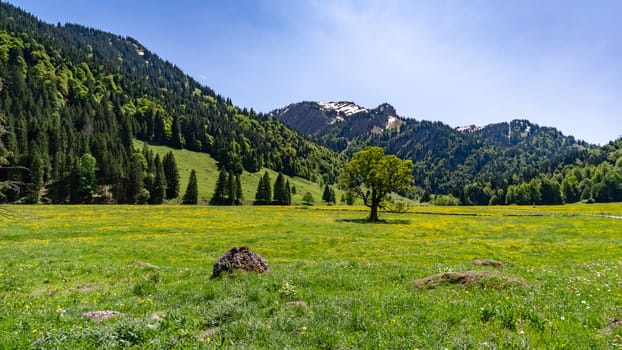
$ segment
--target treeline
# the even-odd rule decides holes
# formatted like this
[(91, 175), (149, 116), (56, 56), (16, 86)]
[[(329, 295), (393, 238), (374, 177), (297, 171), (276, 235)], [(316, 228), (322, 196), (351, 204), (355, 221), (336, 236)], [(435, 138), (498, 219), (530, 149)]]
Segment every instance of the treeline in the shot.
[(454, 198), (459, 199), (461, 204), (471, 205), (534, 204), (553, 204), (572, 203), (583, 201), (588, 203), (597, 202), (622, 202), (622, 138), (609, 144), (591, 151), (575, 160), (575, 164), (569, 164), (560, 162), (554, 167), (554, 162), (548, 161), (545, 167), (552, 168), (550, 172), (530, 176), (525, 173), (515, 174), (505, 180), (505, 186), (495, 186), (491, 183), (475, 182), (465, 186), (454, 194)]
[(547, 160), (561, 158), (573, 161), (581, 154), (589, 150), (591, 146), (583, 142), (578, 142), (572, 137), (566, 137), (554, 128), (542, 127), (524, 120), (515, 120), (509, 123), (499, 123), (469, 132), (460, 132), (440, 122), (407, 120), (400, 128), (385, 131), (381, 133), (373, 133), (356, 138), (348, 148), (348, 152), (354, 152), (370, 145), (383, 146), (387, 153), (394, 154), (400, 158), (413, 160), (415, 184), (430, 193), (441, 194), (455, 194), (472, 182), (490, 183), (492, 188), (501, 188), (505, 186), (508, 178), (515, 174), (524, 174), (530, 177), (547, 172)]
[(231, 102), (193, 80), (176, 67), (151, 53), (134, 40), (75, 25), (48, 25), (7, 3), (0, 3), (0, 114), (5, 121), (6, 132), (0, 140), (7, 150), (6, 164), (0, 165), (0, 182), (11, 181), (19, 186), (6, 190), (2, 198), (6, 201), (67, 203), (80, 199), (71, 193), (72, 178), (82, 156), (89, 153), (95, 160), (95, 181), (110, 200), (119, 203), (143, 201), (145, 197), (126, 194), (137, 161), (131, 144), (134, 138), (154, 143), (209, 153), (228, 172), (238, 175), (245, 171), (255, 172), (265, 166), (288, 175), (334, 182), (343, 160), (334, 153), (314, 144), (270, 116), (235, 107)]

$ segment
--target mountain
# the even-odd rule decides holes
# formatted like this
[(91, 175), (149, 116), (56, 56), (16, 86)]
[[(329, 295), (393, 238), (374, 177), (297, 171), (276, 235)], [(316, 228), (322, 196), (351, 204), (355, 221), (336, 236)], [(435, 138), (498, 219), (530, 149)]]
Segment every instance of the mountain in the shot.
[(97, 186), (116, 202), (136, 202), (137, 191), (144, 187), (136, 169), (142, 167), (143, 178), (148, 171), (132, 146), (132, 139), (136, 138), (147, 142), (208, 153), (218, 161), (220, 166), (236, 173), (245, 171), (255, 172), (265, 167), (293, 176), (334, 182), (343, 161), (337, 154), (317, 145), (271, 116), (237, 107), (211, 89), (200, 84), (169, 62), (163, 60), (136, 40), (73, 24), (57, 25), (47, 24), (14, 6), (1, 2), (0, 7), (0, 122), (7, 131), (1, 135), (0, 141), (7, 154), (0, 154), (11, 165), (0, 168), (0, 185), (8, 180), (20, 185), (4, 192), (4, 200), (68, 202), (77, 200), (71, 194), (79, 185), (78, 171), (81, 157), (88, 153), (95, 158)]
[(479, 127), (473, 126), (453, 128), (443, 123), (399, 117), (394, 108), (388, 104), (383, 104), (373, 109), (368, 109), (349, 102), (301, 102), (273, 111), (272, 115), (297, 130), (308, 135), (311, 139), (337, 152), (349, 155), (368, 146), (379, 146), (401, 158), (413, 160), (415, 167), (414, 175), (416, 185), (432, 193), (459, 193), (463, 187), (475, 181), (492, 183), (494, 187), (503, 186), (507, 179), (517, 175), (526, 178), (534, 177), (553, 161), (563, 159), (570, 162), (594, 147), (571, 136), (565, 136), (555, 128), (539, 126), (526, 120), (516, 120)]

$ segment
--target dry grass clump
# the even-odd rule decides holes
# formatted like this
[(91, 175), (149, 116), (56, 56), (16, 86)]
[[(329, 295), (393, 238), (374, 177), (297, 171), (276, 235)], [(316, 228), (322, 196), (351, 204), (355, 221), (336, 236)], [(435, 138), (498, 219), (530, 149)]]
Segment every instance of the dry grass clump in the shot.
[(529, 287), (528, 283), (519, 277), (503, 275), (495, 272), (487, 271), (465, 271), (461, 272), (444, 272), (413, 281), (414, 286), (420, 289), (431, 289), (442, 286), (451, 285), (459, 285), (465, 287), (477, 286), (482, 288), (491, 289), (503, 289), (515, 287)]
[(482, 259), (476, 259), (471, 262), (471, 265), (478, 266), (489, 266), (499, 268), (497, 267), (501, 267), (505, 264), (503, 262), (492, 259), (484, 258), (480, 258)]

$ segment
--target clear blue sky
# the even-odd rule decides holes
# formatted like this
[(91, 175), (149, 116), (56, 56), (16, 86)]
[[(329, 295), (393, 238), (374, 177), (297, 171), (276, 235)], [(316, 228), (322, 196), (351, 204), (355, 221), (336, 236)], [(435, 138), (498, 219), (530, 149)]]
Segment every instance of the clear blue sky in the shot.
[(544, 126), (555, 126), (566, 134), (595, 143), (604, 144), (622, 135), (622, 1), (616, 0), (507, 0), (428, 0), (235, 0), (122, 1), (118, 0), (9, 0), (48, 23), (77, 23), (137, 39), (161, 57), (170, 61), (201, 82), (242, 106), (265, 112), (299, 101), (353, 101), (366, 107), (374, 107), (383, 102), (390, 102), (402, 116), (444, 122), (452, 126), (478, 125), (524, 118)]

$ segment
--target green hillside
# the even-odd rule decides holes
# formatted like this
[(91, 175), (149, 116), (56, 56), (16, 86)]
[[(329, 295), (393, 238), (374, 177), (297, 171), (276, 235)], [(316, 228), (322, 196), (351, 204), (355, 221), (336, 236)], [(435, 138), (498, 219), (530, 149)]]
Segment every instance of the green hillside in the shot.
[[(131, 147), (133, 139), (206, 153), (236, 175), (244, 171), (256, 172), (265, 167), (285, 174), (319, 181), (334, 182), (344, 159), (323, 147), (317, 145), (271, 116), (235, 106), (231, 100), (200, 84), (169, 62), (163, 60), (134, 39), (72, 24), (50, 25), (3, 1), (0, 5), (0, 158), (5, 159), (0, 166), (0, 184), (11, 181), (14, 186), (0, 186), (0, 202), (47, 203), (142, 203), (146, 195), (140, 175), (145, 173)], [(79, 182), (80, 172), (87, 170), (82, 159), (95, 159), (94, 183)]]
[[(183, 149), (181, 150), (159, 145), (149, 145), (148, 147), (161, 157), (168, 152), (172, 151), (175, 157), (180, 175), (180, 188), (182, 195), (186, 188), (188, 181), (190, 172), (193, 168), (196, 172), (199, 188), (199, 204), (207, 204), (212, 196), (218, 176), (218, 162), (208, 154)], [(310, 192), (314, 198), (316, 204), (320, 204), (324, 186), (320, 184), (298, 177), (293, 177), (285, 176), (289, 181), (290, 185), (296, 187), (296, 194), (292, 194), (292, 204), (303, 204), (302, 198), (305, 192)], [(273, 183), (276, 178), (278, 173), (270, 169), (262, 168), (260, 171), (252, 173), (248, 172), (244, 172), (241, 177), (244, 192), (245, 204), (252, 204), (259, 181), (264, 172), (267, 170)], [(142, 149), (144, 144), (142, 141), (134, 141), (135, 149)], [(337, 195), (338, 202), (343, 192), (334, 187)], [(168, 202), (171, 203), (181, 203), (181, 197)]]

